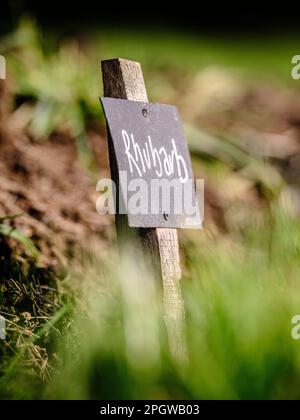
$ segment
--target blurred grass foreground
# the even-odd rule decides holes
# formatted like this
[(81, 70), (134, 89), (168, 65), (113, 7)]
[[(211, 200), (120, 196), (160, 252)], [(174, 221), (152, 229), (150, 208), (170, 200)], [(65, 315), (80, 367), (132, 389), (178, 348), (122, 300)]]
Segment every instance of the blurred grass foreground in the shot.
[[(140, 34), (124, 30), (120, 33), (109, 29), (60, 40), (56, 33), (43, 33), (32, 20), (24, 19), (14, 31), (0, 41), (0, 53), (6, 57), (8, 78), (0, 87), (0, 313), (7, 321), (6, 340), (0, 340), (0, 398), (5, 399), (294, 399), (300, 398), (300, 342), (292, 338), (292, 318), (300, 312), (300, 177), (300, 97), (298, 84), (290, 79), (290, 63), (299, 41), (295, 36), (278, 39), (216, 39), (178, 33)], [(100, 93), (100, 59), (121, 56), (141, 62), (151, 101), (176, 104), (181, 112), (192, 157), (195, 178), (206, 178), (205, 226), (203, 231), (180, 231), (181, 252), (184, 275), (182, 286), (185, 305), (188, 361), (183, 362), (174, 358), (168, 347), (160, 287), (150, 275), (140, 278), (131, 259), (121, 266), (116, 251), (113, 220), (95, 213), (96, 179), (108, 173), (104, 120), (98, 100)]]

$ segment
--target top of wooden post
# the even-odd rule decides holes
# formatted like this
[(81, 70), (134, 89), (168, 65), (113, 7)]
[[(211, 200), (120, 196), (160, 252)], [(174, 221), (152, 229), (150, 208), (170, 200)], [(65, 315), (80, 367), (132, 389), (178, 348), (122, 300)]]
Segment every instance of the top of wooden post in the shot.
[(148, 102), (148, 98), (143, 76), (140, 63), (120, 58), (115, 59), (105, 60), (101, 62), (103, 79), (105, 80), (104, 87), (104, 96), (114, 98), (131, 100), (135, 101)]

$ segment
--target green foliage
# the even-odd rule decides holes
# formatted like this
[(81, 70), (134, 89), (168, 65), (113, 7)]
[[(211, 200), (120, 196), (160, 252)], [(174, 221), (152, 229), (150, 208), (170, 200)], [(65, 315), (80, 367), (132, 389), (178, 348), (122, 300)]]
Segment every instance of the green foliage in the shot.
[(98, 75), (94, 71), (94, 66), (98, 63), (92, 63), (92, 57), (85, 54), (74, 41), (67, 41), (60, 46), (59, 51), (52, 51), (44, 41), (42, 34), (32, 20), (23, 19), (17, 31), (1, 42), (2, 49), (7, 52), (7, 59), (10, 72), (13, 76), (16, 90), (20, 99), (25, 98), (33, 101), (33, 107), (30, 122), (30, 128), (35, 136), (39, 138), (45, 137), (57, 129), (67, 130), (75, 137), (79, 137), (85, 134), (85, 123), (88, 116), (92, 117), (101, 115), (97, 92), (99, 84)]
[(61, 40), (57, 34), (44, 33), (32, 19), (23, 18), (15, 32), (1, 41), (1, 52), (6, 55), (9, 72), (14, 81), (14, 89), (20, 100), (25, 99), (31, 100), (33, 106), (29, 124), (31, 130), (39, 138), (43, 138), (56, 129), (68, 129), (74, 137), (85, 136), (86, 122), (91, 119), (104, 119), (98, 99), (101, 93), (100, 60), (113, 57), (132, 57), (143, 64), (150, 96), (156, 102), (184, 92), (184, 85), (201, 70), (214, 67), (217, 62), (219, 67), (244, 75), (247, 80), (262, 76), (267, 80), (290, 82), (290, 57), (294, 55), (299, 41), (298, 37), (264, 38), (263, 40), (251, 39), (207, 38), (174, 32), (168, 33), (157, 30), (150, 34), (147, 30), (138, 32), (123, 29), (122, 32), (101, 28), (83, 41), (79, 42), (73, 38)]
[[(77, 297), (72, 311), (75, 315), (69, 328), (58, 342), (54, 359), (49, 361), (55, 368), (48, 385), (41, 386), (28, 379), (23, 368), (15, 371), (2, 392), (18, 378), (26, 378), (26, 393), (22, 392), (22, 397), (51, 398), (109, 399), (120, 398), (132, 398), (261, 399), (286, 399), (299, 398), (300, 344), (291, 337), (291, 318), (300, 311), (299, 222), (289, 219), (282, 211), (273, 215), (273, 233), (267, 228), (262, 229), (254, 227), (248, 238), (247, 247), (229, 247), (227, 242), (207, 243), (200, 257), (197, 250), (201, 243), (190, 243), (188, 254), (192, 272), (183, 280), (183, 287), (186, 310), (188, 360), (186, 364), (174, 359), (169, 351), (164, 323), (161, 290), (150, 276), (141, 278), (136, 272), (134, 261), (128, 261), (126, 267), (114, 268), (118, 265), (113, 260), (109, 263), (90, 256), (83, 261), (81, 271), (72, 273), (69, 280)], [(18, 386), (12, 388), (12, 397), (17, 398), (22, 387), (18, 381)]]

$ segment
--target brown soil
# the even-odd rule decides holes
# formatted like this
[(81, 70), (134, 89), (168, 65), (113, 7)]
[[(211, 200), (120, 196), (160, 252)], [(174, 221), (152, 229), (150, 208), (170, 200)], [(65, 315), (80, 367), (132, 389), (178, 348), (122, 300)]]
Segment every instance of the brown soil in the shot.
[[(65, 258), (73, 255), (75, 247), (88, 245), (104, 242), (111, 233), (112, 219), (108, 217), (97, 214), (95, 206), (97, 195), (95, 187), (96, 183), (83, 167), (78, 158), (75, 142), (67, 133), (55, 133), (49, 138), (42, 142), (38, 142), (25, 131), (17, 131), (9, 124), (8, 111), (9, 98), (4, 89), (4, 84), (0, 80), (0, 217), (22, 214), (11, 223), (32, 239), (43, 255), (44, 263), (54, 265), (65, 262)], [(92, 147), (97, 153), (97, 161), (107, 166), (107, 154), (105, 137), (95, 130), (90, 133)]]

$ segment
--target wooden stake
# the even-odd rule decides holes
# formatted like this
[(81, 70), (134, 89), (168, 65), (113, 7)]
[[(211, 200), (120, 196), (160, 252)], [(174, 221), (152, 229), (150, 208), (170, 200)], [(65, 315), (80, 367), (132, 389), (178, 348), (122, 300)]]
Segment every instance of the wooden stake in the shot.
[[(186, 359), (186, 352), (184, 320), (184, 306), (180, 286), (181, 272), (178, 237), (176, 229), (155, 228), (151, 229), (142, 228), (138, 229), (128, 228), (127, 216), (116, 214), (116, 226), (118, 239), (121, 249), (133, 234), (141, 241), (143, 249), (152, 256), (152, 260), (162, 280), (163, 285), (164, 297), (165, 319), (168, 333), (170, 349), (174, 356), (178, 359), (182, 360)], [(114, 98), (145, 102), (149, 102), (140, 63), (123, 59), (113, 59), (111, 60), (102, 61), (102, 73), (104, 89), (104, 96)], [(109, 154), (111, 171), (112, 178), (118, 189), (119, 181), (118, 172), (115, 153), (108, 129)]]

